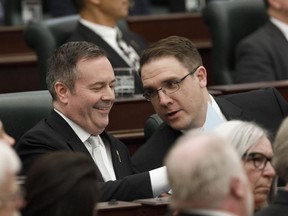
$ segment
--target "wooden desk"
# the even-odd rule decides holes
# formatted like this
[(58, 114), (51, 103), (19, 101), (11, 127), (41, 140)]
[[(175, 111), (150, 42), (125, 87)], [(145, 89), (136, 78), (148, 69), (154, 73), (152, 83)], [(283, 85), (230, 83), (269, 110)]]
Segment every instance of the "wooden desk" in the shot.
[(224, 85), (212, 86), (208, 86), (209, 90), (214, 90), (221, 91), (223, 95), (224, 94), (227, 94), (238, 93), (253, 90), (264, 88), (273, 87), (277, 89), (288, 102), (288, 80), (283, 80), (281, 81), (262, 82), (252, 83), (242, 84)]
[(127, 18), (127, 22), (129, 27), (132, 31), (136, 32), (143, 36), (149, 43), (153, 43), (161, 39), (172, 35), (176, 35), (186, 37), (197, 43), (199, 42), (198, 47), (207, 47), (211, 45), (211, 36), (208, 27), (204, 22), (201, 13), (169, 13), (167, 14), (154, 15), (144, 16), (131, 16)]
[(133, 201), (136, 203), (140, 203), (142, 205), (140, 215), (143, 216), (165, 216), (169, 210), (169, 206), (171, 202), (171, 198), (170, 197), (160, 198), (142, 199), (137, 200)]
[(128, 202), (118, 201), (114, 201), (116, 202), (101, 202), (97, 204), (96, 211), (98, 212), (97, 216), (136, 216), (140, 215), (140, 210), (142, 206), (142, 205), (138, 203)]

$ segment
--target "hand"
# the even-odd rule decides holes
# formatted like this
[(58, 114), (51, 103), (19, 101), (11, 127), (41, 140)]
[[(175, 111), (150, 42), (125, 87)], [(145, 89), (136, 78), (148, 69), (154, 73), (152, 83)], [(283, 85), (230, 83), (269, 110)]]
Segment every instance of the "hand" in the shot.
[(7, 134), (4, 129), (4, 127), (2, 121), (0, 121), (0, 141), (4, 142), (11, 146), (15, 144), (15, 139)]

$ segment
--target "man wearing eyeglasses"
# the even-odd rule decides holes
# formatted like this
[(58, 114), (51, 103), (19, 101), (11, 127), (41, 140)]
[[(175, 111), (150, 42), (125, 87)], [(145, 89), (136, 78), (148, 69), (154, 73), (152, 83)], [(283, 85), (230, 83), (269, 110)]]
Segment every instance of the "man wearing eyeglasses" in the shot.
[(139, 171), (145, 171), (162, 166), (164, 157), (175, 141), (179, 137), (188, 130), (197, 128), (200, 130), (208, 131), (225, 121), (233, 119), (239, 119), (249, 121), (254, 121), (268, 130), (273, 134), (277, 131), (278, 127), (282, 120), (288, 113), (288, 106), (285, 100), (276, 90), (271, 88), (232, 95), (228, 95), (219, 97), (212, 97), (207, 90), (207, 71), (203, 65), (201, 57), (194, 45), (189, 39), (176, 36), (171, 36), (157, 42), (143, 52), (140, 61), (140, 75), (143, 83), (144, 97), (150, 101), (159, 117), (164, 121), (150, 139), (133, 155), (132, 159), (135, 166)]

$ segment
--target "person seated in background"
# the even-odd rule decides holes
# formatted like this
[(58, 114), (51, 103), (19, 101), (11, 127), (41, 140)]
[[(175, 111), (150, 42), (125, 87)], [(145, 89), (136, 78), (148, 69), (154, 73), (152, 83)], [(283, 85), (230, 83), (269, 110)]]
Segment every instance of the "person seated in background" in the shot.
[(223, 122), (233, 119), (239, 119), (249, 121), (253, 121), (261, 125), (272, 134), (275, 134), (284, 117), (288, 115), (288, 106), (286, 101), (275, 88), (270, 88), (237, 94), (214, 97), (210, 95), (207, 89), (207, 71), (203, 65), (201, 57), (191, 40), (183, 37), (174, 36), (170, 36), (159, 41), (153, 44), (143, 52), (140, 61), (141, 66), (140, 73), (144, 89), (144, 97), (150, 101), (155, 111), (164, 122), (158, 128), (150, 139), (144, 144), (133, 154), (132, 158), (135, 168), (142, 172), (163, 166), (163, 160), (166, 154), (177, 138), (187, 131), (195, 128), (207, 130), (211, 130)]
[(236, 51), (236, 64), (235, 81), (238, 83), (283, 80), (288, 79), (288, 62), (286, 56), (288, 56), (288, 1), (284, 0), (263, 0), (266, 6), (269, 19), (265, 25), (257, 30), (253, 33), (242, 40), (238, 45)]
[(11, 216), (18, 215), (20, 209), (23, 207), (24, 203), (21, 191), (19, 186), (17, 182), (16, 176), (21, 167), (20, 160), (17, 155), (11, 147), (6, 143), (2, 140), (0, 144), (0, 216)]
[(237, 120), (233, 120), (224, 123), (220, 125), (213, 130), (216, 134), (225, 139), (229, 140), (230, 144), (235, 148), (238, 154), (242, 159), (246, 173), (251, 184), (254, 198), (254, 208), (256, 212), (266, 206), (271, 200), (274, 195), (275, 191), (275, 186), (274, 181), (275, 175), (275, 171), (271, 163), (273, 156), (273, 152), (271, 143), (267, 131), (256, 124), (252, 122), (248, 122)]
[(5, 132), (4, 126), (1, 120), (0, 121), (0, 145), (2, 141), (3, 142), (4, 142), (11, 146), (13, 146), (15, 143), (15, 139), (9, 135)]
[(171, 187), (173, 195), (172, 204), (172, 209), (178, 211), (177, 215), (182, 216), (194, 215), (197, 216), (218, 216), (223, 215), (251, 216), (253, 213), (253, 200), (250, 185), (239, 157), (232, 146), (229, 142), (213, 134), (203, 133), (200, 132), (196, 133), (193, 131), (189, 132), (179, 139), (169, 152), (165, 160), (165, 164), (167, 168), (168, 177)]
[[(90, 0), (71, 0), (75, 6), (80, 15), (80, 19), (78, 25), (68, 41), (85, 41), (94, 43), (104, 49), (110, 62), (114, 68), (121, 67), (130, 67), (138, 70), (139, 66), (139, 57), (141, 53), (147, 46), (147, 42), (139, 35), (124, 28), (120, 29), (117, 25), (118, 21), (128, 17), (130, 1), (128, 0), (113, 0), (115, 1), (107, 0), (96, 1)], [(135, 93), (143, 93), (142, 84), (138, 74), (135, 74)]]
[(100, 196), (97, 181), (98, 181), (97, 172), (95, 168), (95, 164), (85, 154), (77, 152), (54, 152), (44, 156), (33, 165), (28, 173), (25, 185), (26, 197), (26, 206), (22, 209), (23, 216), (72, 216), (91, 216), (96, 215), (96, 204), (98, 201)]
[(15, 148), (23, 163), (23, 173), (26, 174), (29, 169), (37, 160), (37, 158), (45, 154), (57, 151), (66, 151), (81, 152), (87, 155), (94, 163), (99, 173), (100, 191), (101, 189), (100, 201), (108, 201), (112, 199), (127, 201), (144, 198), (150, 198), (158, 196), (165, 192), (169, 191), (169, 186), (165, 167), (147, 172), (139, 173), (133, 169), (128, 150), (126, 146), (122, 142), (106, 132), (105, 129), (109, 122), (109, 113), (115, 100), (114, 86), (115, 84), (115, 77), (112, 66), (105, 54), (105, 51), (93, 43), (85, 42), (68, 42), (56, 49), (48, 62), (47, 81), (47, 86), (52, 98), (52, 104), (54, 108), (51, 112), (48, 117), (42, 120), (20, 138), (16, 144)]
[(274, 156), (273, 157), (272, 163), (276, 172), (277, 175), (285, 181), (285, 187), (281, 188), (279, 188), (272, 204), (271, 204), (267, 207), (256, 213), (256, 216), (271, 216), (275, 215), (280, 216), (286, 216), (288, 211), (288, 157), (287, 159), (288, 151), (288, 118), (286, 118), (282, 123), (278, 131), (275, 139), (273, 143)]
[(77, 12), (74, 6), (71, 1), (72, 0), (49, 0), (50, 2), (50, 12), (52, 17), (58, 17), (70, 15), (77, 14)]

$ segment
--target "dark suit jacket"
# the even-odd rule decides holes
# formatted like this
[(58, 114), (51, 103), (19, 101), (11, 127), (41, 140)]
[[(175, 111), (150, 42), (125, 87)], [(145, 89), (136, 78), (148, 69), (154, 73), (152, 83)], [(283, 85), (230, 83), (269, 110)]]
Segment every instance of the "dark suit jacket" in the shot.
[[(83, 153), (93, 160), (85, 146), (66, 121), (58, 114), (54, 111), (52, 111), (48, 118), (42, 120), (34, 127), (21, 137), (15, 148), (23, 163), (23, 173), (26, 174), (28, 170), (38, 157), (42, 155), (56, 151), (66, 151), (81, 152)], [(100, 198), (101, 201), (107, 201), (112, 199), (123, 200), (133, 200), (141, 198), (149, 198), (153, 197), (149, 173), (147, 172), (136, 174), (132, 167), (128, 150), (124, 144), (112, 136), (103, 131), (101, 137), (105, 143), (109, 143), (111, 147), (111, 151), (112, 161), (117, 180), (118, 181), (110, 181), (104, 183), (102, 178), (99, 182), (102, 194)], [(121, 160), (121, 162), (116, 152), (118, 150)], [(101, 177), (101, 175), (95, 163), (95, 167)]]
[[(105, 41), (97, 34), (90, 29), (80, 23), (78, 23), (78, 25), (74, 32), (68, 40), (69, 41), (85, 41), (93, 43), (104, 49), (107, 55), (107, 56), (113, 67), (113, 68), (118, 67), (129, 67), (129, 66), (121, 56)], [(123, 38), (126, 42), (132, 46), (139, 55), (140, 56), (143, 50), (147, 48), (148, 46), (147, 42), (139, 35), (133, 32), (127, 30), (125, 31), (121, 29), (123, 36)], [(143, 91), (143, 87), (142, 82), (139, 76), (135, 76), (135, 93), (142, 93)]]
[[(256, 122), (260, 125), (267, 129), (273, 134), (274, 136), (284, 117), (288, 115), (288, 105), (283, 97), (279, 93), (279, 92), (272, 88), (264, 89), (248, 92), (217, 97), (215, 99), (222, 112), (228, 120), (237, 119)], [(163, 166), (163, 160), (166, 155), (176, 140), (182, 133), (179, 131), (173, 129), (165, 123), (162, 123), (157, 130), (147, 142), (140, 147), (137, 152), (133, 154), (132, 161), (136, 169), (142, 172)]]
[(242, 40), (239, 44), (237, 48), (236, 55), (236, 64), (235, 81), (238, 83), (256, 82), (263, 81), (270, 81), (288, 79), (288, 63), (287, 59), (288, 53), (288, 41), (280, 30), (272, 23), (269, 20), (266, 24), (251, 35)]
[(287, 191), (279, 190), (275, 198), (274, 202), (264, 209), (258, 212), (257, 212), (255, 216), (287, 216), (288, 214), (288, 193)]

